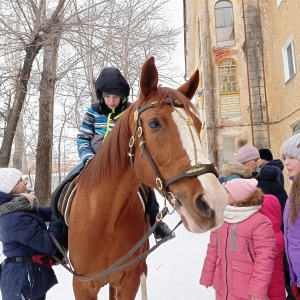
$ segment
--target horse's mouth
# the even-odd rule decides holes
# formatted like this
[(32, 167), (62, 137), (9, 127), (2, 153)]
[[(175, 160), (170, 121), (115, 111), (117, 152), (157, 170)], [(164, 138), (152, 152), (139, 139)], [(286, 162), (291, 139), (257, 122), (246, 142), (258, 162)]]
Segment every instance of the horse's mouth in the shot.
[[(192, 216), (192, 215), (189, 211), (178, 198), (176, 198), (175, 207), (176, 210), (179, 214), (181, 218), (182, 222), (187, 230), (193, 233), (202, 233), (207, 231), (211, 229), (214, 225), (214, 214), (212, 210), (207, 208), (205, 209), (209, 211), (209, 214), (207, 211), (205, 214), (201, 213), (202, 217), (198, 217)], [(199, 216), (199, 212), (198, 210), (194, 212)]]

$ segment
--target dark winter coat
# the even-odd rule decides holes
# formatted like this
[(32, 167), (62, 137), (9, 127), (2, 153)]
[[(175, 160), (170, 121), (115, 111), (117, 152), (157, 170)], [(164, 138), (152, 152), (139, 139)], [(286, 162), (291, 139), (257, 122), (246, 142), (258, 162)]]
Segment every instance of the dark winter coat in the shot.
[(284, 178), (283, 173), (284, 165), (281, 160), (277, 159), (270, 161), (265, 165), (274, 166), (278, 168), (278, 180), (284, 187)]
[(269, 194), (273, 195), (277, 197), (279, 201), (281, 206), (281, 211), (283, 215), (284, 208), (288, 197), (288, 196), (282, 184), (279, 180), (278, 178), (280, 170), (279, 171), (277, 166), (271, 165), (266, 164), (260, 171), (258, 176), (256, 178), (258, 181), (258, 185), (262, 190), (264, 194)]
[[(3, 254), (8, 257), (31, 257), (38, 254), (53, 254), (57, 249), (49, 234), (53, 233), (60, 243), (62, 240), (62, 224), (57, 221), (53, 216), (50, 207), (42, 207), (35, 211), (17, 211), (0, 215), (0, 236), (3, 246)], [(2, 300), (8, 300), (27, 299), (34, 300), (43, 296), (51, 287), (57, 283), (57, 279), (52, 268), (31, 261), (26, 262), (6, 262), (2, 264), (0, 281), (2, 296)], [(3, 204), (13, 199), (15, 195), (0, 193), (0, 212)], [(45, 222), (51, 221), (47, 230)]]

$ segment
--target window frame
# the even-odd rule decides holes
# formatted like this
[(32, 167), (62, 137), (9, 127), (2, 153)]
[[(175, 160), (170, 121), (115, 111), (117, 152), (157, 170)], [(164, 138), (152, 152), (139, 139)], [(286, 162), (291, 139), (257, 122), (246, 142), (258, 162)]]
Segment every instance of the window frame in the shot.
[[(222, 60), (221, 60), (219, 64), (218, 65), (218, 71), (219, 89), (218, 88), (219, 92), (220, 95), (224, 95), (239, 94), (240, 88), (239, 89), (238, 72), (238, 67), (237, 62), (235, 59), (231, 58), (226, 58)], [(228, 91), (222, 92), (221, 89), (221, 85), (230, 84), (231, 88), (233, 83), (235, 83), (237, 87), (236, 91), (234, 91), (231, 89), (232, 91)], [(224, 69), (229, 67), (231, 71), (232, 67), (235, 67), (236, 71), (235, 73), (229, 73), (223, 72), (225, 73), (221, 74), (221, 68)], [(224, 77), (228, 78), (234, 75), (236, 80), (234, 81), (222, 81), (221, 78)], [(222, 65), (222, 64), (227, 61), (231, 61), (233, 63), (229, 65)]]
[[(294, 39), (292, 35), (286, 40), (286, 41), (282, 47), (283, 65), (284, 71), (284, 75), (285, 83), (286, 83), (297, 74), (297, 72), (295, 56)], [(291, 57), (289, 57), (288, 50), (290, 46), (291, 48)], [(291, 75), (290, 70), (291, 64), (292, 63), (293, 72)], [(291, 62), (290, 60), (291, 58)]]
[(300, 133), (300, 121), (295, 122), (292, 126), (291, 124), (291, 127), (292, 135), (296, 135), (296, 134)]
[[(234, 18), (233, 5), (231, 1), (226, 0), (217, 1), (214, 7), (215, 26), (216, 36), (216, 41), (217, 47), (233, 46), (236, 44), (235, 37)], [(227, 21), (228, 14), (226, 14), (226, 10), (230, 10), (230, 18), (231, 25), (229, 26), (225, 24), (229, 23)], [(228, 3), (228, 7), (218, 7), (219, 2), (224, 2)], [(222, 16), (221, 18), (219, 17)]]

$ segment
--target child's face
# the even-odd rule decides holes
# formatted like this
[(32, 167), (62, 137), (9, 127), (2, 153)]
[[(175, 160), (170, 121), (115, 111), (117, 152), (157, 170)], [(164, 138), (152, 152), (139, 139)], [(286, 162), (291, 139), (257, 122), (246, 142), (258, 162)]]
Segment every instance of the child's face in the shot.
[(253, 159), (255, 160), (251, 160), (243, 164), (252, 172), (255, 172), (257, 169), (259, 165), (259, 159)]
[(286, 155), (283, 159), (284, 164), (289, 175), (290, 176), (296, 176), (299, 172), (300, 174), (300, 160), (297, 159), (293, 157), (287, 156)]
[(120, 103), (121, 99), (119, 96), (113, 95), (108, 95), (104, 97), (105, 104), (111, 109), (113, 109), (117, 107)]
[(11, 194), (16, 194), (27, 193), (28, 191), (27, 185), (27, 181), (21, 178), (17, 184), (12, 191)]

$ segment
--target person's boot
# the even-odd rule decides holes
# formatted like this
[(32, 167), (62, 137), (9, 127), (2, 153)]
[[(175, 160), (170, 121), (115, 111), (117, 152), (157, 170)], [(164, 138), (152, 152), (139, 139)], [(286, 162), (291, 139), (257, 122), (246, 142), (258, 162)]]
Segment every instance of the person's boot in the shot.
[[(145, 204), (146, 208), (146, 212), (149, 216), (149, 222), (151, 227), (155, 224), (156, 220), (156, 217), (159, 212), (159, 204), (156, 198), (156, 197), (155, 193), (153, 189), (143, 184), (142, 184), (139, 190), (140, 194), (146, 198)], [(174, 238), (175, 234), (164, 222), (160, 221), (154, 231), (154, 236), (156, 240), (160, 240), (167, 237)]]
[(154, 232), (154, 236), (156, 240), (160, 240), (169, 237), (170, 239), (175, 237), (175, 233), (168, 227), (168, 225), (161, 221), (157, 224), (157, 226)]

